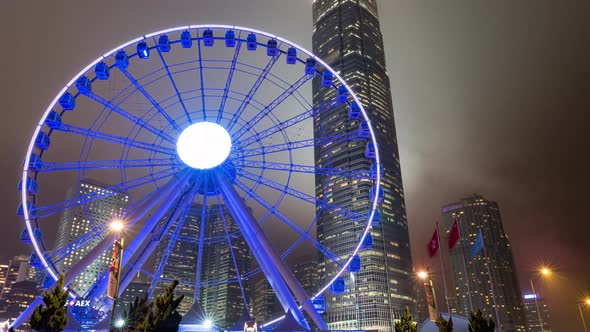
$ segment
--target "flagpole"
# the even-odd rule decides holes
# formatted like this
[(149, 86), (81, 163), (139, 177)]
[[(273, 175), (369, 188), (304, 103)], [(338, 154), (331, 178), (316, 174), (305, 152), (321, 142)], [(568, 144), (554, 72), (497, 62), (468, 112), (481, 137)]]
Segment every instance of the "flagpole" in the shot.
[[(461, 231), (459, 223), (457, 219), (455, 219), (455, 220), (459, 234), (459, 240), (461, 248), (461, 251), (463, 262), (464, 271), (466, 283), (469, 302), (470, 307), (470, 311), (473, 312), (473, 307), (469, 283), (469, 277), (467, 273), (466, 262), (464, 247), (462, 239)], [(469, 317), (469, 315), (466, 316)]]
[[(486, 248), (485, 244), (485, 240), (482, 232), (482, 237), (481, 235), (483, 246), (484, 256), (486, 261), (486, 265), (490, 283), (490, 286), (491, 292), (494, 308), (498, 330), (500, 332), (502, 331), (501, 324), (500, 320), (499, 319), (498, 307), (497, 306), (496, 299), (494, 291), (494, 285), (492, 276), (489, 265), (490, 265), (490, 262), (488, 257)], [(478, 227), (479, 232), (481, 233), (481, 229), (482, 228)]]
[(441, 243), (440, 238), (440, 234), (438, 222), (437, 220), (435, 223), (436, 224), (436, 228), (437, 238), (439, 245), (439, 255), (442, 273), (444, 287), (446, 304), (449, 316), (451, 316), (451, 314), (448, 295), (446, 279), (445, 275), (445, 271), (442, 254), (442, 246), (440, 246)]

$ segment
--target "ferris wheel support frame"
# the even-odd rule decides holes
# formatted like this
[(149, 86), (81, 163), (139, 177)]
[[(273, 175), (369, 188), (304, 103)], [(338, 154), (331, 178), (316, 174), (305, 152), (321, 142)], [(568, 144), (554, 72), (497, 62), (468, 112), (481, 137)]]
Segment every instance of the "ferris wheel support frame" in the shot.
[(254, 256), (259, 263), (271, 286), (285, 310), (290, 310), (299, 323), (309, 330), (309, 327), (305, 319), (290, 292), (291, 291), (316, 325), (321, 330), (328, 330), (327, 326), (321, 317), (314, 308), (308, 296), (280, 256), (273, 247), (261, 226), (257, 222), (245, 206), (236, 191), (221, 170), (218, 169), (214, 171), (216, 180), (223, 196), (228, 202), (228, 209), (241, 230), (244, 234), (244, 238), (251, 249)]

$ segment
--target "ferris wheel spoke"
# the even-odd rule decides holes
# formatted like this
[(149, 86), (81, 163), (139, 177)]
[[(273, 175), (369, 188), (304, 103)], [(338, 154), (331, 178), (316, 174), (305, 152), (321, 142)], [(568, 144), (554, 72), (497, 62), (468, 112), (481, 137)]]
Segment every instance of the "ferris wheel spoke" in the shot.
[(156, 269), (155, 268), (154, 277), (151, 282), (148, 289), (148, 297), (151, 297), (160, 279), (163, 274), (165, 267), (169, 257), (177, 243), (179, 235), (182, 229), (187, 218), (188, 212), (191, 207), (186, 207), (179, 218), (177, 219), (175, 227), (173, 232), (169, 236), (168, 243), (164, 251)]
[(102, 97), (91, 91), (87, 91), (83, 95), (109, 109), (115, 113), (119, 115), (133, 123), (143, 128), (157, 136), (162, 138), (171, 143), (175, 143), (174, 139), (162, 130), (157, 128), (144, 120), (132, 114), (126, 110), (106, 99)]
[(125, 146), (128, 146), (153, 152), (174, 156), (176, 155), (175, 149), (159, 146), (154, 144), (132, 139), (91, 129), (79, 127), (68, 124), (63, 124), (56, 130), (75, 134), (90, 138), (97, 139)]
[(238, 150), (241, 157), (250, 157), (284, 152), (288, 150), (292, 150), (316, 147), (317, 146), (326, 146), (349, 141), (356, 141), (360, 140), (357, 132), (346, 133), (307, 139), (271, 145), (266, 145), (254, 148)]
[(249, 120), (246, 126), (239, 128), (234, 136), (238, 139), (247, 132), (264, 118), (268, 116), (268, 114), (272, 112), (283, 102), (302, 86), (310, 80), (313, 77), (309, 75), (304, 75), (286, 89), (270, 103), (261, 111), (263, 112), (257, 112), (253, 118)]
[(200, 297), (201, 280), (203, 252), (205, 232), (205, 227), (207, 216), (207, 195), (203, 195), (203, 203), (201, 207), (201, 215), (199, 233), (199, 237), (198, 248), (196, 269), (195, 280), (195, 296), (194, 294), (195, 301), (198, 301)]
[(275, 56), (273, 56), (262, 71), (253, 85), (236, 111), (233, 115), (228, 124), (227, 129), (229, 133), (233, 127), (241, 116), (260, 87), (263, 82), (265, 81), (267, 76), (274, 65), (280, 56), (280, 52)]
[(238, 169), (238, 175), (255, 182), (280, 192), (284, 192), (291, 196), (299, 199), (303, 201), (332, 211), (352, 221), (359, 223), (366, 221), (366, 216), (360, 213), (349, 210), (313, 196), (286, 186), (267, 178), (262, 177), (242, 169)]
[(257, 169), (277, 170), (280, 171), (302, 173), (313, 174), (321, 176), (340, 177), (350, 179), (369, 179), (369, 171), (367, 170), (346, 169), (334, 168), (325, 168), (306, 165), (265, 161), (242, 159), (236, 163), (236, 167), (241, 167)]
[(159, 171), (117, 184), (104, 189), (106, 193), (101, 194), (97, 191), (78, 195), (72, 198), (52, 204), (38, 207), (40, 217), (47, 217), (64, 210), (75, 206), (84, 205), (113, 195), (124, 190), (126, 191), (159, 181), (172, 176), (177, 173), (178, 169), (182, 166), (175, 166), (167, 169)]
[(266, 209), (273, 215), (299, 235), (304, 240), (312, 245), (339, 266), (343, 263), (343, 260), (336, 254), (332, 252), (313, 237), (280, 211), (269, 203), (240, 180), (236, 179), (236, 185)]
[(179, 166), (182, 164), (175, 158), (151, 158), (147, 159), (119, 160), (100, 160), (69, 162), (41, 162), (37, 172), (44, 172), (67, 171), (74, 170), (84, 171), (102, 169), (125, 168), (143, 168), (169, 166)]
[[(247, 299), (242, 281), (242, 279), (240, 275), (240, 271), (238, 266), (234, 252), (230, 233), (229, 232), (227, 223), (224, 212), (220, 211), (222, 221), (224, 228), (225, 234), (234, 266), (236, 273), (236, 278), (240, 288), (245, 308), (245, 310), (249, 310), (248, 300)], [(222, 204), (219, 194), (217, 200), (219, 206), (222, 206)]]
[(242, 43), (242, 39), (238, 39), (235, 52), (230, 67), (223, 94), (217, 118), (216, 123), (220, 123), (223, 117), (223, 113), (225, 109), (226, 102), (230, 91), (234, 73), (236, 66)]
[(327, 102), (312, 108), (304, 112), (282, 122), (275, 126), (260, 131), (255, 135), (250, 136), (243, 139), (239, 142), (239, 146), (243, 148), (253, 144), (278, 133), (284, 131), (284, 130), (320, 114), (333, 108), (339, 104), (334, 100), (331, 100)]
[(135, 78), (131, 73), (121, 66), (117, 66), (120, 72), (124, 74), (128, 79), (135, 87), (139, 91), (144, 95), (144, 96), (156, 109), (172, 126), (177, 132), (181, 132), (180, 128), (176, 122), (160, 105), (147, 91)]
[[(180, 103), (189, 123), (192, 123), (188, 110), (186, 106), (179, 90), (175, 81), (168, 65), (163, 56), (162, 52), (161, 52), (159, 47), (156, 47), (159, 57), (162, 63), (169, 78), (171, 84), (178, 98), (179, 103)], [(155, 37), (154, 38), (154, 42), (157, 44)]]

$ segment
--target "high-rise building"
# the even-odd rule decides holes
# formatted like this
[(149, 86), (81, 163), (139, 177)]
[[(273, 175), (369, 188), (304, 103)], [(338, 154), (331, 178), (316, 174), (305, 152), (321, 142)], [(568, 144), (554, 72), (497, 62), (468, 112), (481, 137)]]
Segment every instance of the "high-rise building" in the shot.
[(277, 317), (283, 313), (283, 309), (279, 301), (269, 283), (267, 279), (264, 277), (253, 284), (252, 297), (250, 303), (253, 317), (256, 322), (267, 322)]
[(0, 264), (0, 300), (2, 299), (2, 295), (6, 281), (8, 270), (9, 265), (5, 264)]
[[(233, 326), (243, 314), (246, 307), (244, 303), (248, 300), (249, 288), (247, 280), (241, 280), (243, 290), (237, 279), (237, 275), (250, 270), (251, 252), (243, 236), (238, 233), (239, 229), (235, 221), (223, 205), (213, 205), (208, 207), (207, 219), (205, 225), (205, 238), (224, 239), (220, 241), (214, 241), (204, 246), (202, 261), (202, 271), (201, 278), (202, 286), (200, 290), (200, 301), (206, 313), (216, 326), (223, 328)], [(231, 247), (226, 239), (229, 232), (231, 239)]]
[[(9, 292), (5, 293), (3, 298), (0, 302), (0, 321), (8, 320), (12, 322), (26, 309), (39, 294), (38, 286), (35, 281), (23, 280), (24, 281), (19, 281), (12, 284)], [(26, 331), (29, 327), (26, 324), (20, 328)]]
[(197, 265), (198, 250), (198, 246), (195, 242), (199, 237), (200, 222), (201, 216), (201, 205), (195, 204), (191, 208), (183, 222), (182, 227), (177, 231), (178, 224), (175, 224), (170, 231), (165, 241), (161, 241), (156, 250), (155, 259), (156, 264), (155, 270), (159, 269), (157, 265), (164, 259), (164, 263), (162, 271), (154, 271), (161, 274), (161, 280), (157, 286), (154, 293), (155, 295), (162, 294), (171, 281), (175, 279), (180, 281), (175, 290), (176, 295), (184, 295), (184, 300), (179, 304), (178, 312), (184, 314), (189, 311), (194, 302), (195, 294), (195, 285)]
[[(496, 304), (498, 313), (498, 319), (504, 331), (526, 331), (522, 299), (510, 243), (504, 231), (499, 208), (496, 202), (490, 201), (477, 194), (443, 207), (442, 212), (444, 230), (448, 235), (456, 219), (460, 230), (460, 242), (454, 248), (449, 251), (451, 275), (452, 282), (455, 288), (459, 315), (468, 316), (469, 311), (480, 309), (484, 315), (496, 321), (494, 299)], [(480, 228), (484, 241), (484, 250), (472, 258), (469, 252), (478, 234)], [(487, 253), (488, 261), (483, 253)]]
[(314, 259), (309, 259), (301, 261), (291, 265), (292, 271), (302, 287), (306, 292), (310, 296), (314, 295), (319, 289), (319, 278), (317, 257), (312, 258)]
[(528, 332), (551, 332), (550, 323), (550, 314), (549, 309), (543, 298), (538, 296), (538, 294), (524, 294), (523, 298), (526, 321)]
[(8, 265), (4, 265), (5, 267), (5, 279), (3, 283), (2, 291), (0, 294), (0, 299), (6, 297), (6, 294), (10, 293), (12, 287), (15, 283), (25, 281), (37, 282), (39, 278), (38, 275), (38, 269), (36, 269), (29, 264), (29, 255), (18, 255), (11, 260)]
[(136, 276), (129, 284), (118, 299), (117, 303), (118, 311), (119, 313), (123, 312), (129, 308), (130, 303), (134, 302), (136, 298), (140, 299), (146, 296), (150, 285), (144, 275), (138, 273)]
[[(109, 190), (106, 185), (87, 179), (70, 188), (67, 193), (67, 200), (84, 195), (96, 195), (87, 203), (65, 209), (59, 223), (56, 242), (56, 248), (63, 248), (93, 229), (102, 226), (121, 214), (128, 204), (128, 198), (126, 194)], [(70, 283), (70, 287), (82, 297), (95, 282), (98, 277), (109, 268), (111, 252), (107, 250)], [(88, 251), (95, 247), (105, 236), (97, 236), (70, 254), (56, 265), (59, 272), (65, 272), (74, 264), (82, 259)]]
[[(377, 139), (384, 173), (381, 184), (384, 191), (384, 199), (380, 209), (381, 223), (372, 229), (373, 249), (361, 253), (362, 270), (353, 279), (348, 273), (345, 277), (346, 291), (343, 295), (326, 294), (326, 321), (331, 329), (363, 328), (391, 332), (395, 319), (401, 317), (408, 306), (416, 313), (413, 271), (395, 126), (389, 79), (386, 69), (382, 35), (380, 29), (376, 0), (313, 0), (313, 52), (338, 72), (357, 95), (369, 114)], [(371, 181), (363, 181), (333, 177), (328, 188), (325, 176), (316, 175), (316, 197), (353, 211), (366, 214), (369, 210), (369, 193), (373, 185)], [(357, 240), (362, 226), (323, 209), (317, 221), (317, 236), (319, 241), (339, 256), (349, 255)], [(315, 162), (317, 167), (333, 167), (349, 169), (370, 169), (372, 161), (364, 156), (366, 145), (358, 141), (346, 141), (315, 148)], [(333, 135), (358, 129), (359, 123), (348, 119), (347, 105), (343, 104), (322, 112), (314, 118), (314, 129), (316, 137)], [(322, 105), (336, 98), (336, 90), (323, 88), (321, 78), (315, 77), (313, 83), (313, 105)], [(336, 265), (320, 256), (319, 261), (321, 284), (332, 277), (337, 269)]]

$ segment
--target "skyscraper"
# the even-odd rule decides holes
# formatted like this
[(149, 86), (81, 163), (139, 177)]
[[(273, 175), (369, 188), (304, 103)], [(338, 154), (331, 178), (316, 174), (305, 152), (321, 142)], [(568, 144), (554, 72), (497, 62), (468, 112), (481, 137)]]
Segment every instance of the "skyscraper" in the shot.
[[(377, 139), (384, 172), (381, 184), (384, 190), (380, 224), (372, 229), (373, 249), (361, 253), (362, 270), (353, 278), (345, 275), (346, 291), (343, 295), (326, 294), (327, 310), (326, 321), (331, 329), (359, 328), (392, 331), (394, 319), (402, 316), (407, 305), (415, 312), (413, 271), (393, 110), (388, 74), (386, 70), (382, 36), (380, 29), (376, 0), (313, 0), (313, 52), (338, 72), (357, 95), (369, 114)], [(331, 179), (331, 187), (326, 187), (326, 178), (318, 175), (316, 179), (316, 196), (353, 211), (367, 213), (369, 209), (369, 193), (373, 184), (369, 181), (348, 180), (339, 178)], [(360, 229), (359, 225), (322, 210), (317, 223), (317, 236), (319, 241), (339, 255), (348, 255), (356, 242)], [(315, 162), (318, 167), (332, 166), (350, 169), (369, 169), (372, 161), (364, 157), (365, 145), (355, 141), (332, 144), (324, 148), (315, 148)], [(314, 118), (314, 128), (316, 136), (347, 132), (358, 129), (359, 122), (349, 120), (346, 105), (342, 105), (321, 113)], [(336, 91), (321, 87), (320, 77), (313, 80), (313, 105), (321, 105), (335, 98)], [(320, 256), (319, 265), (322, 283), (335, 274), (336, 265)]]
[[(128, 198), (127, 194), (111, 191), (104, 186), (93, 180), (84, 180), (78, 185), (73, 186), (68, 190), (67, 199), (71, 199), (77, 196), (96, 193), (100, 198), (87, 203), (69, 208), (64, 211), (59, 222), (56, 244), (56, 248), (63, 248), (96, 227), (100, 227), (119, 215), (124, 210), (128, 203)], [(109, 268), (111, 252), (107, 250), (70, 283), (70, 287), (82, 297), (94, 283), (97, 277)], [(57, 263), (56, 266), (59, 272), (65, 272), (75, 263), (83, 258), (87, 252), (93, 248), (101, 241), (103, 237), (96, 237), (70, 254), (63, 260)]]
[[(503, 228), (502, 221), (497, 203), (485, 199), (477, 194), (443, 207), (442, 210), (444, 229), (447, 233), (451, 230), (455, 220), (458, 221), (460, 232), (460, 243), (449, 251), (451, 275), (452, 282), (455, 288), (459, 314), (467, 316), (470, 310), (481, 309), (485, 316), (492, 318), (496, 321), (492, 291), (492, 284), (500, 322), (504, 331), (525, 331), (525, 322), (521, 292), (518, 284), (511, 246)], [(468, 250), (473, 244), (478, 233), (479, 228), (484, 238), (485, 250), (490, 261), (486, 262), (483, 251), (472, 258)]]
[(292, 264), (292, 271), (299, 282), (307, 294), (315, 294), (318, 290), (320, 285), (319, 284), (318, 266), (317, 257), (315, 257), (312, 259), (305, 260)]
[(10, 293), (13, 285), (18, 282), (29, 281), (36, 283), (38, 280), (38, 271), (29, 264), (29, 255), (18, 255), (13, 258), (5, 268), (5, 275), (2, 290), (1, 288), (0, 298), (5, 298), (6, 294)]
[[(549, 309), (543, 298), (538, 296), (538, 294), (524, 294), (523, 298), (526, 321), (528, 332), (551, 332), (550, 324), (550, 314)], [(538, 304), (538, 310), (536, 309)]]
[(10, 265), (4, 264), (0, 264), (0, 300), (2, 299), (2, 295), (3, 291), (5, 285), (8, 272), (8, 266)]
[(279, 301), (265, 276), (261, 278), (253, 284), (252, 297), (250, 305), (252, 310), (254, 320), (258, 322), (267, 322), (283, 313), (283, 309)]
[[(183, 294), (184, 298), (178, 309), (179, 313), (184, 314), (189, 311), (194, 302), (195, 292), (194, 283), (196, 276), (198, 250), (198, 246), (195, 242), (199, 237), (199, 233), (201, 214), (201, 206), (197, 204), (192, 206), (184, 221), (180, 231), (176, 231), (177, 224), (171, 229), (165, 241), (161, 241), (156, 251), (156, 265), (155, 269), (159, 269), (157, 265), (166, 255), (165, 264), (162, 271), (155, 271), (161, 274), (161, 279), (155, 290), (155, 295), (163, 294), (165, 289), (170, 283), (170, 281), (176, 279), (182, 282), (174, 289), (177, 295)], [(176, 238), (171, 242), (172, 237)]]
[[(200, 301), (205, 311), (216, 326), (223, 328), (232, 326), (243, 315), (245, 308), (245, 303), (248, 299), (249, 287), (247, 280), (242, 280), (244, 294), (236, 279), (237, 275), (236, 268), (241, 274), (250, 270), (251, 253), (246, 241), (240, 233), (237, 225), (227, 210), (223, 205), (213, 205), (208, 207), (208, 217), (205, 228), (205, 237), (223, 239), (219, 241), (214, 241), (204, 246), (203, 250), (201, 282)], [(227, 240), (226, 228), (231, 237), (231, 247)]]

